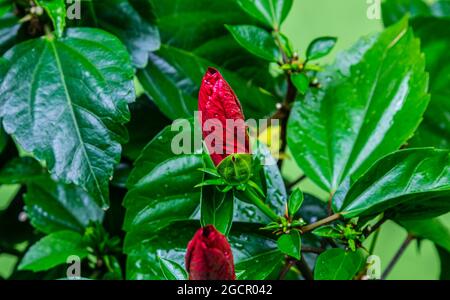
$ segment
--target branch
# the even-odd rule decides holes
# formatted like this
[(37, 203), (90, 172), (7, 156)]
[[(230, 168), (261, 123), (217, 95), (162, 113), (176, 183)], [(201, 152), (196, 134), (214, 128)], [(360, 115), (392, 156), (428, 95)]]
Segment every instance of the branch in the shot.
[(278, 279), (280, 280), (284, 280), (286, 275), (295, 263), (297, 261), (288, 258), (283, 268), (280, 272)]
[(290, 190), (291, 189), (302, 181), (308, 177), (305, 175), (303, 175), (301, 176), (287, 185), (287, 188)]
[(335, 214), (320, 220), (314, 223), (310, 224), (309, 224), (300, 228), (301, 232), (304, 233), (311, 231), (319, 227), (327, 224), (337, 220), (341, 218), (341, 214), (339, 213), (335, 213)]
[(305, 253), (311, 253), (320, 254), (325, 251), (323, 248), (310, 247), (304, 246), (306, 247), (302, 247), (301, 251)]
[(413, 236), (409, 234), (408, 235), (405, 240), (400, 247), (383, 273), (381, 279), (384, 280), (385, 280), (392, 270), (406, 249), (411, 242), (413, 239), (414, 241), (414, 236)]
[(302, 254), (301, 260), (297, 262), (297, 265), (299, 269), (305, 280), (314, 280), (314, 277), (310, 267), (308, 265), (305, 261), (305, 260)]

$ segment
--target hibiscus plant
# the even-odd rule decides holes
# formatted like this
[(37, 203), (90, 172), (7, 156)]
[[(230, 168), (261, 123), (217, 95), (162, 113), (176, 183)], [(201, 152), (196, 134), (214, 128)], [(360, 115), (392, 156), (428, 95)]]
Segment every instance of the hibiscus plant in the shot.
[[(340, 37), (326, 36), (315, 38), (306, 49), (296, 49), (282, 28), (295, 0), (80, 0), (0, 0), (0, 181), (2, 185), (0, 207), (0, 253), (14, 257), (10, 279), (88, 278), (93, 279), (319, 279), (385, 279), (408, 244), (426, 239), (434, 243), (440, 255), (443, 278), (449, 278), (450, 230), (441, 220), (450, 210), (450, 1), (382, 1), (383, 31), (362, 38), (351, 47), (339, 53), (332, 64), (325, 65), (323, 58), (330, 55)], [(388, 219), (405, 228), (409, 234), (394, 258), (382, 271), (375, 247), (379, 231)], [(293, 166), (300, 168), (299, 179), (292, 179)]]

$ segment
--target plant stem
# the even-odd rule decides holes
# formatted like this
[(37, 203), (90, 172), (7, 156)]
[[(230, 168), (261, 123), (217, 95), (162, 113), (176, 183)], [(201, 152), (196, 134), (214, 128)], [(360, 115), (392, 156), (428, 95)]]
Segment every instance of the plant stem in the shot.
[(341, 217), (341, 214), (340, 213), (336, 213), (329, 216), (316, 222), (315, 223), (309, 224), (300, 228), (301, 232), (304, 233), (311, 231), (319, 227), (327, 224), (337, 220)]
[(406, 249), (411, 242), (413, 239), (414, 241), (414, 236), (413, 236), (409, 234), (408, 235), (405, 240), (401, 245), (400, 247), (394, 256), (385, 270), (382, 275), (381, 279), (384, 280), (385, 280), (392, 270)]
[(374, 234), (369, 250), (369, 253), (372, 254), (374, 253), (375, 247), (379, 236), (380, 230), (381, 229), (377, 229), (375, 232), (375, 236)]
[(279, 275), (278, 279), (280, 280), (284, 280), (285, 277), (289, 271), (292, 267), (294, 264), (295, 266), (295, 260), (289, 259), (289, 257), (286, 261), (284, 266)]
[(273, 221), (277, 221), (280, 217), (268, 206), (265, 203), (252, 189), (252, 188), (249, 187), (245, 189), (244, 194), (250, 199), (252, 203), (256, 206), (266, 215)]
[(305, 280), (314, 280), (314, 277), (310, 267), (309, 267), (305, 261), (305, 260), (302, 254), (301, 260), (297, 262), (297, 265), (299, 269)]
[(368, 229), (364, 234), (364, 235), (366, 238), (371, 234), (379, 229), (388, 219), (388, 217), (387, 216), (383, 216), (377, 223), (370, 227)]
[(288, 184), (287, 188), (290, 190), (291, 189), (302, 181), (307, 178), (306, 175), (303, 175), (301, 176), (295, 180)]
[(303, 247), (302, 247), (301, 251), (305, 253), (311, 253), (320, 254), (325, 251), (323, 248), (309, 247), (305, 247), (307, 246)]

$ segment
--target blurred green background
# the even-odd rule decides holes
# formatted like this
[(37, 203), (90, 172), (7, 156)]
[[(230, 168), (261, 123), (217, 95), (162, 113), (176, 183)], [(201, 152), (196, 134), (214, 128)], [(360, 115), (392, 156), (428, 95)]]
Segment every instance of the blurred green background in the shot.
[[(296, 48), (303, 57), (309, 41), (320, 36), (338, 36), (338, 43), (336, 49), (322, 63), (330, 62), (340, 50), (348, 48), (361, 36), (379, 31), (383, 28), (381, 20), (368, 18), (366, 13), (374, 0), (294, 0), (294, 6), (284, 25), (283, 31), (291, 38)], [(423, 241), (418, 248), (415, 243), (410, 245), (389, 277), (389, 279), (438, 279), (440, 270), (437, 252), (431, 242)], [(407, 235), (404, 229), (391, 222), (385, 224), (382, 228), (375, 252), (381, 258), (382, 270), (386, 266)], [(0, 254), (0, 276), (7, 277), (11, 271), (14, 261), (10, 256)], [(0, 212), (9, 201), (12, 192), (16, 188), (3, 186), (0, 190)], [(294, 180), (300, 173), (293, 163), (288, 163), (283, 171), (289, 179)], [(320, 196), (322, 192), (315, 187), (307, 180), (300, 185), (306, 191)], [(442, 217), (450, 227), (450, 214)]]
[[(362, 36), (383, 30), (382, 19), (369, 19), (368, 10), (376, 0), (294, 0), (294, 6), (284, 25), (283, 31), (292, 39), (295, 47), (303, 57), (309, 43), (315, 38), (321, 36), (334, 36), (338, 38), (338, 43), (332, 54), (325, 59), (324, 63), (332, 62), (338, 52), (351, 46), (356, 40)], [(409, 246), (390, 275), (387, 279), (438, 279), (440, 270), (439, 257), (433, 244), (428, 241), (422, 241), (419, 248), (415, 242)], [(407, 233), (403, 228), (392, 222), (388, 222), (382, 227), (374, 253), (380, 257), (383, 271), (406, 237)], [(300, 171), (290, 164), (283, 171), (286, 176), (292, 180), (298, 177)], [(324, 195), (307, 180), (299, 186), (304, 190), (317, 195)], [(450, 214), (440, 217), (450, 227)], [(367, 248), (370, 243), (370, 239), (365, 242)]]

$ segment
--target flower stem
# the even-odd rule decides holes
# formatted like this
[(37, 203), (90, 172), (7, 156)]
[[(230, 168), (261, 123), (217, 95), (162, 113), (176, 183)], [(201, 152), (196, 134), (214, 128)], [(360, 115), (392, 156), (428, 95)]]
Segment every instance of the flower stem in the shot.
[(252, 203), (256, 206), (266, 215), (273, 221), (278, 221), (279, 217), (270, 207), (266, 205), (264, 201), (254, 192), (252, 188), (249, 187), (245, 189), (244, 193)]

